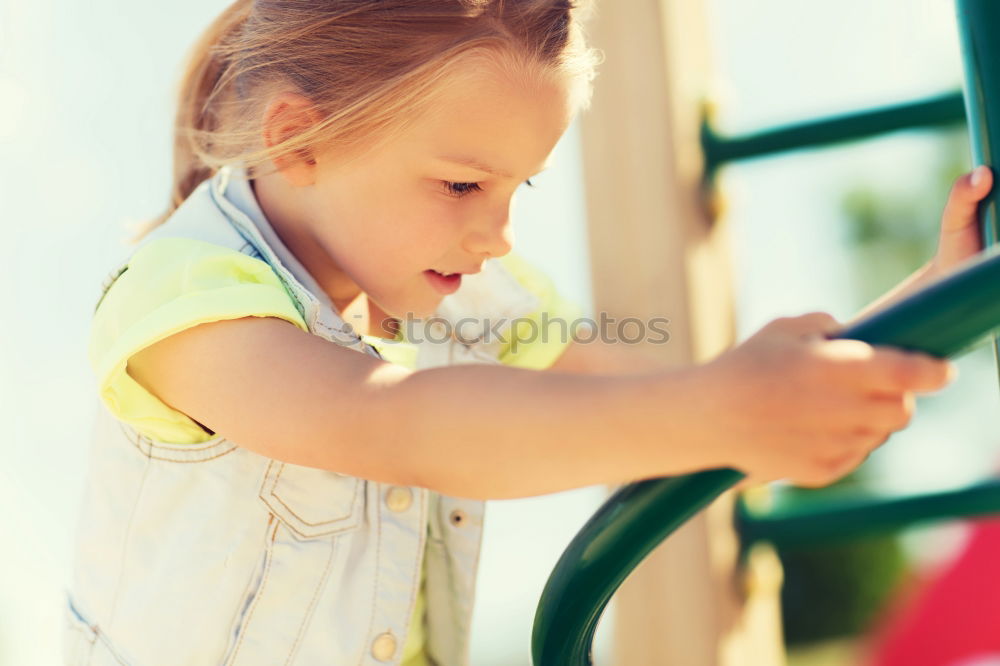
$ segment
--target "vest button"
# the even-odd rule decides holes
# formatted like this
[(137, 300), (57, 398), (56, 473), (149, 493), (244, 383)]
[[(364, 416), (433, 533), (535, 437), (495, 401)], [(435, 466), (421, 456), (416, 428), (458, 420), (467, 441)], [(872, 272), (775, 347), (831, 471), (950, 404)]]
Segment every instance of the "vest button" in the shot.
[(457, 509), (452, 511), (449, 517), (450, 523), (454, 526), (459, 527), (464, 525), (467, 521), (467, 517), (464, 511)]
[(412, 492), (408, 487), (394, 486), (386, 492), (386, 504), (391, 511), (398, 512), (406, 511), (412, 504)]
[(388, 632), (378, 635), (373, 642), (371, 651), (374, 658), (382, 662), (390, 661), (393, 657), (396, 650), (396, 639), (391, 633)]

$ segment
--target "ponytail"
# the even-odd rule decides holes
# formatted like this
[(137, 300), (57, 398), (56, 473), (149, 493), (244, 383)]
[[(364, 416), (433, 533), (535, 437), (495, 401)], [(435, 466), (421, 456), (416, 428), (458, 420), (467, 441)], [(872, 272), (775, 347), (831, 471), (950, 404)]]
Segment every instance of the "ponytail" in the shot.
[(168, 207), (164, 213), (144, 225), (130, 241), (136, 242), (150, 231), (164, 222), (194, 190), (200, 183), (212, 177), (217, 169), (203, 161), (204, 150), (194, 138), (196, 134), (209, 134), (217, 129), (218, 117), (211, 104), (227, 65), (226, 58), (220, 54), (223, 42), (236, 33), (253, 9), (253, 0), (236, 0), (211, 23), (192, 47), (179, 87), (179, 103), (174, 124), (173, 179)]

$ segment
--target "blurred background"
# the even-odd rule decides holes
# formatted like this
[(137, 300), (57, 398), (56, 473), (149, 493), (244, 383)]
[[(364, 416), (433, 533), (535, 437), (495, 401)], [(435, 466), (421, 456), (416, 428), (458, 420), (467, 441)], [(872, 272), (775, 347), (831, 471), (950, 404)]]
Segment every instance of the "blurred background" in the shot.
[[(0, 226), (7, 241), (1, 244), (0, 411), (4, 465), (0, 466), (0, 504), (9, 508), (0, 551), (0, 664), (55, 664), (59, 658), (63, 587), (70, 579), (73, 534), (96, 398), (85, 352), (87, 326), (103, 280), (123, 246), (127, 226), (160, 213), (169, 187), (173, 92), (182, 56), (199, 31), (227, 3), (216, 0), (176, 0), (170, 3), (130, 3), (119, 0), (0, 0)], [(899, 133), (872, 141), (726, 166), (718, 182), (734, 237), (740, 339), (775, 317), (819, 309), (845, 320), (930, 258), (934, 251), (938, 221), (952, 179), (971, 166), (965, 130)], [(793, 0), (707, 0), (715, 74), (704, 86), (716, 105), (718, 129), (732, 133), (960, 89), (961, 70), (952, 3), (948, 0), (842, 0), (836, 3)], [(785, 633), (793, 664), (860, 664), (869, 642), (902, 603), (961, 552), (970, 528), (957, 523), (821, 550), (781, 554), (785, 570)], [(597, 486), (539, 498), (489, 503), (473, 633), (473, 664), (526, 666), (533, 611), (547, 576), (567, 542), (607, 494)], [(846, 486), (882, 493), (953, 488), (990, 476), (1000, 463), (996, 366), (985, 346), (959, 360), (960, 379), (942, 393), (921, 401), (912, 427), (894, 436), (861, 470), (838, 486), (814, 493), (834, 493)], [(518, 252), (547, 271), (562, 291), (592, 312), (578, 126), (573, 125), (555, 151), (553, 166), (521, 193), (515, 224)], [(598, 634), (596, 662), (608, 664), (613, 607)]]

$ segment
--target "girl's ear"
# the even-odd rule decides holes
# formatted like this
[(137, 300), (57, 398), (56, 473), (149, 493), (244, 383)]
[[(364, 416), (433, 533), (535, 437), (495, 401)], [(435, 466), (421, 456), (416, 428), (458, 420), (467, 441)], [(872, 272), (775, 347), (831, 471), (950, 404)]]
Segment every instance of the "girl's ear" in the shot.
[(315, 181), (316, 162), (312, 150), (308, 147), (281, 151), (280, 145), (317, 125), (322, 119), (322, 115), (309, 99), (296, 93), (286, 92), (279, 94), (272, 99), (265, 110), (261, 128), (263, 144), (268, 149), (280, 149), (272, 155), (272, 161), (291, 186), (298, 187), (312, 185)]

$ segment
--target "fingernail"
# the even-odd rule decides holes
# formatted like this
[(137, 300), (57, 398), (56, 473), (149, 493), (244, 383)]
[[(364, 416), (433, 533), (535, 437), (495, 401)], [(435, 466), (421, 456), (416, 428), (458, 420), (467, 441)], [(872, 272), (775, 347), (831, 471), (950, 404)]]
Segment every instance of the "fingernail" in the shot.
[(974, 187), (978, 186), (983, 180), (985, 176), (985, 170), (988, 168), (984, 165), (981, 165), (974, 170), (972, 174), (971, 181), (971, 185)]

